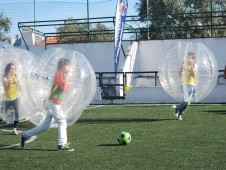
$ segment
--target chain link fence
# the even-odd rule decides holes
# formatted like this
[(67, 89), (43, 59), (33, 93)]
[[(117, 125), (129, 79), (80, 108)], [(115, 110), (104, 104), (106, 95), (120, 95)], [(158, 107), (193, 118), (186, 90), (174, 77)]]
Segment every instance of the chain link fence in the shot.
[[(112, 17), (115, 15), (116, 5), (117, 0), (65, 0), (61, 1), (57, 0), (22, 0), (24, 1), (18, 0), (0, 0), (0, 13), (2, 13), (12, 21), (11, 35), (9, 36), (13, 36), (18, 33), (18, 22), (36, 21), (57, 20), (65, 20), (69, 18), (78, 19), (85, 18), (108, 17)], [(138, 15), (134, 7), (138, 0), (129, 0), (128, 15)], [(47, 32), (55, 31), (55, 29), (52, 29)], [(44, 30), (39, 30), (42, 31)]]

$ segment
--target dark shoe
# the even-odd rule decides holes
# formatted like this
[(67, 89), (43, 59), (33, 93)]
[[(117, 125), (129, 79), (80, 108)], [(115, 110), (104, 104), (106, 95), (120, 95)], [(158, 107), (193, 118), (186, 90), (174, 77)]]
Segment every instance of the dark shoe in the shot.
[(26, 140), (28, 140), (28, 138), (26, 138), (22, 135), (24, 134), (22, 132), (20, 135), (20, 143), (22, 148), (24, 148), (24, 143), (25, 145)]
[(67, 144), (63, 146), (62, 145), (58, 145), (58, 151), (74, 151), (74, 149), (69, 147), (68, 146)]

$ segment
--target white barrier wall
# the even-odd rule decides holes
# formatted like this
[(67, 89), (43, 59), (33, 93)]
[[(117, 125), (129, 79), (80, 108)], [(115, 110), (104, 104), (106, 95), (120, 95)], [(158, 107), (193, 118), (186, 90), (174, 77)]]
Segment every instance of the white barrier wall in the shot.
[[(206, 45), (214, 54), (218, 64), (220, 70), (225, 68), (226, 62), (226, 38), (207, 38), (203, 39), (199, 39), (177, 40), (159, 40), (139, 41), (137, 54), (135, 66), (134, 71), (157, 71), (160, 63), (161, 59), (166, 56), (167, 53), (171, 46), (173, 46), (176, 42), (180, 41), (185, 42), (200, 42)], [(85, 55), (90, 62), (96, 72), (114, 72), (114, 42), (98, 42), (96, 43), (86, 43), (66, 44), (48, 45), (47, 48), (56, 47), (63, 47), (68, 49), (75, 50)], [(29, 50), (37, 55), (45, 50), (45, 46), (29, 46)], [(129, 42), (123, 42), (122, 44), (125, 52), (129, 43)], [(123, 52), (121, 51), (120, 59), (120, 63), (122, 62)], [(25, 46), (21, 46), (22, 50), (27, 48)]]
[[(98, 86), (96, 94), (93, 99), (92, 104), (129, 104), (127, 103), (134, 104), (146, 104), (151, 103), (155, 104), (166, 103), (178, 103), (168, 95), (165, 92), (162, 87), (132, 87), (131, 90), (127, 92), (125, 99), (109, 100), (101, 100), (100, 95), (100, 89)], [(217, 85), (209, 96), (203, 100), (197, 103), (225, 103), (226, 101), (226, 85)]]
[[(177, 41), (190, 42), (200, 42), (204, 44), (212, 51), (215, 56), (216, 60), (218, 64), (218, 69), (223, 70), (226, 64), (226, 38), (206, 38), (204, 39), (176, 40), (159, 40), (139, 41), (137, 55), (133, 72), (134, 71), (158, 71), (158, 69), (161, 59), (165, 57), (170, 47), (174, 45)], [(90, 62), (93, 67), (95, 72), (114, 72), (114, 42), (98, 42), (96, 43), (84, 43), (68, 44), (48, 45), (47, 48), (56, 47), (62, 47), (70, 49), (75, 50), (85, 55)], [(127, 94), (125, 100), (100, 100), (100, 89), (98, 86), (97, 91), (92, 103), (95, 104), (120, 103), (173, 103), (175, 102), (171, 97), (167, 95), (161, 87), (133, 87)], [(199, 103), (222, 103), (226, 101), (226, 86), (224, 82), (222, 85), (217, 85), (211, 94), (207, 98)], [(37, 55), (45, 50), (44, 46), (29, 46), (30, 51)], [(130, 42), (122, 42), (124, 50), (125, 52), (129, 43)], [(120, 62), (122, 64), (123, 53), (121, 50)], [(24, 46), (20, 48), (26, 49)]]
[(137, 53), (137, 57), (138, 61), (136, 61), (136, 66), (135, 70), (146, 71), (158, 71), (158, 69), (161, 59), (163, 59), (166, 55), (169, 49), (177, 42), (187, 42), (202, 43), (208, 47), (213, 53), (214, 54), (218, 64), (219, 70), (225, 69), (224, 68), (226, 64), (226, 38), (204, 38), (206, 39), (201, 39), (181, 40), (162, 40), (144, 41), (140, 41), (139, 44)]

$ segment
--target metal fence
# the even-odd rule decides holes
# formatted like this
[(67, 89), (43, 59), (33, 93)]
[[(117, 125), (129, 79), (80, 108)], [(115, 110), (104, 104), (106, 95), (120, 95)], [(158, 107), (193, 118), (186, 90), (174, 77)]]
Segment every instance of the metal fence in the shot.
[[(145, 27), (144, 22), (152, 22), (151, 18), (142, 18), (139, 16), (127, 16), (124, 31), (123, 41), (129, 40), (130, 41), (135, 41), (153, 39), (151, 40), (168, 39), (181, 39), (202, 38), (225, 37), (226, 35), (226, 11), (221, 11), (219, 12), (190, 13), (174, 14), (171, 15), (167, 14), (159, 14), (159, 20), (164, 23), (165, 22), (169, 22), (169, 19), (172, 23), (171, 26), (166, 26), (162, 27), (160, 26), (156, 27), (146, 26)], [(35, 23), (36, 33), (41, 34), (45, 39), (45, 45), (54, 44), (52, 42), (48, 42), (48, 39), (54, 37), (60, 38), (65, 37), (69, 37), (73, 36), (78, 38), (73, 41), (66, 41), (63, 43), (73, 43), (105, 41), (114, 41), (114, 36), (115, 32), (114, 28), (115, 18), (113, 17), (103, 17), (99, 18), (90, 18), (87, 22), (87, 18), (83, 19), (70, 19), (70, 23), (66, 22), (69, 20), (50, 20), (46, 21), (26, 22), (19, 22), (18, 27), (23, 37), (22, 29), (33, 28)], [(66, 32), (39, 32), (37, 28), (47, 27), (56, 27), (70, 25), (75, 24), (80, 25), (78, 24), (87, 26), (83, 31)], [(94, 25), (99, 23), (105, 25), (107, 29), (105, 30), (98, 30), (92, 31), (90, 28)], [(179, 25), (176, 21), (184, 20), (188, 20), (191, 18), (198, 22), (194, 22), (189, 25)], [(107, 35), (112, 35), (111, 38), (105, 38), (97, 40), (93, 38), (98, 35), (102, 36)], [(216, 22), (220, 20), (225, 21), (225, 22)], [(201, 21), (202, 25), (199, 24)], [(53, 42), (58, 43), (60, 42)]]
[[(132, 80), (130, 85), (129, 83), (129, 86), (134, 87), (161, 87), (160, 81), (159, 80), (158, 71), (147, 71), (145, 72), (116, 72), (118, 73), (112, 72), (96, 72), (97, 86), (98, 87), (100, 87), (101, 91), (101, 98), (104, 99), (125, 99), (126, 91), (125, 86), (126, 88), (127, 82), (127, 76), (132, 73)], [(224, 73), (226, 71), (222, 70), (219, 70), (218, 73), (217, 85), (226, 85), (226, 81)], [(123, 78), (123, 83), (119, 83), (119, 82), (116, 77), (119, 77), (121, 74)], [(120, 96), (119, 90), (121, 89), (123, 93)]]

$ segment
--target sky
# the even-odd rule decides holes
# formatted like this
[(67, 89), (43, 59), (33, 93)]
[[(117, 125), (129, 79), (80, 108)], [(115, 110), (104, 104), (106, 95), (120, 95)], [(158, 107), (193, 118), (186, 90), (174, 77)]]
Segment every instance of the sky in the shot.
[[(16, 34), (19, 34), (18, 23), (19, 22), (37, 21), (56, 20), (67, 19), (71, 17), (75, 19), (87, 18), (87, 5), (89, 8), (89, 18), (102, 17), (114, 17), (115, 13), (117, 0), (0, 0), (0, 10), (6, 17), (10, 18), (12, 24), (11, 31), (8, 35), (12, 38), (15, 38)], [(134, 7), (136, 3), (140, 0), (128, 0), (128, 10), (127, 15), (137, 15), (136, 11)], [(45, 32), (54, 32), (56, 27), (39, 27), (38, 30)]]

